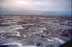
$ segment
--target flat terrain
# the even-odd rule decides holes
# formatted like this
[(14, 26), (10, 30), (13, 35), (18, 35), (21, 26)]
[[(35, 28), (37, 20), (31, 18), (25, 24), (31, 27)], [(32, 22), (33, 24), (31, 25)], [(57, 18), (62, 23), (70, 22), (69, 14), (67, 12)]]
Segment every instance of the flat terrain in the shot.
[(38, 16), (34, 15), (36, 16), (26, 15), (1, 15), (0, 18), (0, 44), (3, 45), (15, 45), (13, 44), (19, 45), (16, 47), (20, 46), (19, 47), (23, 46), (24, 47), (30, 47), (28, 46), (35, 47), (57, 47), (62, 44), (70, 40), (71, 38), (72, 40), (72, 17), (70, 16)]

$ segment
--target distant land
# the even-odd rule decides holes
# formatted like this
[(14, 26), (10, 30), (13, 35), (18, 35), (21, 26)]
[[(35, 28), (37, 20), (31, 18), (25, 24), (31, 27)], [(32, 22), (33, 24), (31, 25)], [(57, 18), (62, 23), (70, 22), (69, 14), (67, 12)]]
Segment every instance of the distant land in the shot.
[(50, 15), (55, 16), (72, 16), (71, 13), (71, 11), (61, 11), (57, 12), (53, 11), (39, 11), (35, 10), (37, 11), (33, 10), (12, 10), (4, 9), (0, 9), (0, 14), (3, 15), (13, 15), (11, 14), (16, 15), (42, 15), (46, 16)]

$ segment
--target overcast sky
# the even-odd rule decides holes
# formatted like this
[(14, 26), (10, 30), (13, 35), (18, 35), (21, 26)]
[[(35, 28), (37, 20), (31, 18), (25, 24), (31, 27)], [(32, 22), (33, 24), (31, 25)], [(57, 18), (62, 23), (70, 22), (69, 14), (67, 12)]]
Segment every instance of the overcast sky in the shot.
[[(0, 6), (1, 10), (0, 8), (0, 14), (4, 12), (4, 13), (8, 13), (6, 11), (13, 13), (13, 10), (15, 15), (15, 13), (18, 14), (16, 13), (20, 14), (18, 13), (22, 14), (26, 13), (31, 14), (44, 14), (45, 11), (47, 13), (48, 11), (48, 13), (57, 15), (59, 14), (60, 16), (60, 14), (63, 15), (69, 14), (70, 16), (71, 12), (71, 0), (0, 0)], [(26, 10), (27, 10), (27, 11), (26, 12)], [(53, 13), (53, 12), (54, 12), (55, 13)], [(52, 13), (51, 13), (51, 12), (52, 12)]]

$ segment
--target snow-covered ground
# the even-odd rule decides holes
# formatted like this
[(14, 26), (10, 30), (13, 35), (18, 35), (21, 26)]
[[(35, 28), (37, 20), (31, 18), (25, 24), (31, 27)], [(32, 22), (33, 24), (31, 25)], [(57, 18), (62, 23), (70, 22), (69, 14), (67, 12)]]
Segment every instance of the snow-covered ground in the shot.
[(0, 45), (2, 43), (4, 45), (18, 45), (20, 47), (37, 47), (38, 46), (43, 47), (47, 47), (49, 45), (50, 46), (57, 47), (62, 44), (69, 40), (70, 40), (71, 35), (72, 31), (71, 33), (72, 29), (71, 31), (72, 27), (72, 22), (70, 18), (72, 17), (59, 17), (61, 16), (57, 17), (44, 17), (36, 16), (38, 17), (34, 16), (29, 17), (25, 16), (11, 16), (13, 17), (9, 16), (3, 16), (2, 15), (3, 19), (0, 19)]

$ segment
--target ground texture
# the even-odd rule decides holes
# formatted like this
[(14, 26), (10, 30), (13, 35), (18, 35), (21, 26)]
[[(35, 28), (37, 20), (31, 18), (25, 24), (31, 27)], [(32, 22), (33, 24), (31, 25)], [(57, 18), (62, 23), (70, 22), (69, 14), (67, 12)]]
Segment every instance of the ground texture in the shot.
[(10, 47), (57, 47), (62, 44), (63, 44), (71, 39), (72, 39), (72, 17), (68, 16), (70, 17), (66, 16), (31, 16), (25, 15), (27, 16), (20, 15), (22, 16), (16, 15), (4, 15), (2, 16), (1, 14), (0, 19), (0, 45), (13, 45)]

